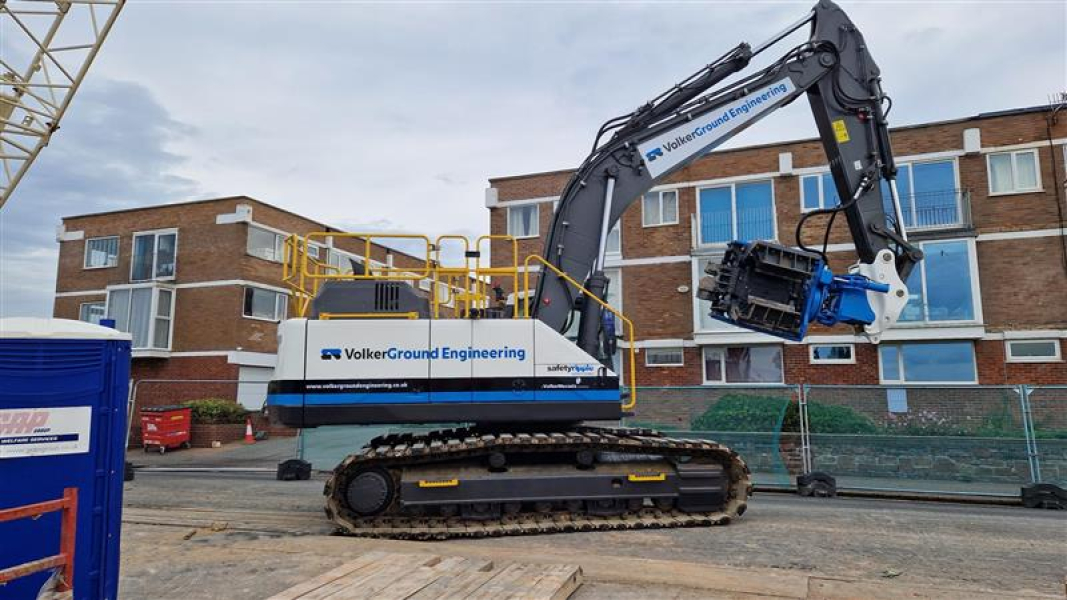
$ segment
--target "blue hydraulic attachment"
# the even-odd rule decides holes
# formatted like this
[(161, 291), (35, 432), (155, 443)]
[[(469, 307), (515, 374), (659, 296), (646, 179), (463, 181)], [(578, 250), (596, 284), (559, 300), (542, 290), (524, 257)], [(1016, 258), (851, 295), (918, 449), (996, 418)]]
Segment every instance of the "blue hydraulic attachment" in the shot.
[(873, 281), (860, 274), (834, 275), (819, 255), (763, 241), (743, 242), (735, 241), (730, 243), (720, 264), (708, 263), (707, 276), (700, 283), (699, 297), (711, 303), (710, 316), (718, 320), (795, 341), (803, 340), (812, 321), (830, 326), (842, 323), (859, 326), (871, 324), (878, 318), (868, 299), (868, 292), (888, 293), (891, 286)]

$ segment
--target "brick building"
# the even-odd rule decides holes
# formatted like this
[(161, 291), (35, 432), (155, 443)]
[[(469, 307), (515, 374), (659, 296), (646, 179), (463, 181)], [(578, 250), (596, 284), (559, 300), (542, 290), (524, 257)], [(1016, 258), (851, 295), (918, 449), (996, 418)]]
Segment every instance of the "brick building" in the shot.
[[(105, 316), (116, 319), (118, 328), (133, 333), (132, 379), (212, 379), (241, 380), (241, 384), (146, 384), (139, 392), (138, 405), (153, 405), (206, 397), (232, 397), (248, 408), (259, 409), (265, 397), (266, 385), (275, 364), (277, 321), (295, 315), (291, 293), (282, 280), (285, 237), (291, 234), (340, 231), (323, 224), (248, 197), (229, 197), (62, 218), (57, 237), (60, 247), (54, 317), (94, 322)], [(323, 262), (350, 273), (353, 262), (364, 263), (365, 241), (359, 238), (327, 236), (311, 250)], [(373, 267), (384, 264), (400, 267), (424, 265), (424, 260), (372, 243), (369, 257)]]
[[(927, 258), (909, 279), (910, 300), (899, 323), (876, 347), (845, 328), (814, 327), (806, 343), (796, 344), (713, 321), (694, 293), (706, 262), (720, 258), (725, 242), (734, 239), (770, 239), (793, 245), (798, 220), (805, 211), (837, 204), (820, 141), (811, 139), (712, 152), (666, 179), (628, 209), (610, 236), (607, 266), (612, 282), (609, 300), (636, 323), (639, 386), (810, 383), (843, 384), (956, 384), (1067, 383), (1067, 241), (1064, 229), (1064, 173), (1067, 169), (1067, 122), (1051, 123), (1046, 108), (1025, 108), (892, 129), (892, 141), (900, 169), (899, 182), (904, 217), (911, 239), (919, 241)], [(555, 203), (572, 170), (493, 178), (486, 197), (492, 233), (519, 237), (519, 255), (541, 252)], [(837, 219), (828, 246), (832, 268), (839, 272), (856, 259), (844, 219)], [(803, 239), (808, 246), (820, 245), (826, 217), (809, 218)], [(510, 262), (510, 251), (501, 242), (493, 246), (493, 264)]]

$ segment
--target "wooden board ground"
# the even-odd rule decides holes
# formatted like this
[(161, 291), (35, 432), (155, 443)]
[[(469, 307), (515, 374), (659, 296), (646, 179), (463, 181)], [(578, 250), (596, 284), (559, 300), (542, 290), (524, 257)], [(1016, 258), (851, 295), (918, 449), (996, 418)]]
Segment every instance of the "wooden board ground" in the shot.
[(499, 563), (485, 559), (402, 553), (368, 552), (347, 563), (274, 596), (268, 600), (480, 600), (566, 600), (579, 588), (582, 578), (581, 567), (574, 565)]

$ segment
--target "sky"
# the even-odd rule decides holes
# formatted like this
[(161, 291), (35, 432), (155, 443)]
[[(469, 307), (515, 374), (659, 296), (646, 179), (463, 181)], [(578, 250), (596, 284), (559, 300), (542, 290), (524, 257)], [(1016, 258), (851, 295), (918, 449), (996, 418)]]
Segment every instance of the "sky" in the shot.
[[(575, 168), (588, 153), (595, 131), (604, 120), (633, 109), (743, 41), (757, 44), (804, 14), (813, 2), (636, 2), (393, 3), (302, 1), (129, 1), (61, 126), (0, 214), (0, 316), (51, 316), (58, 248), (54, 234), (62, 216), (220, 196), (247, 195), (349, 230), (481, 234), (489, 228), (483, 193), (490, 177)], [(894, 103), (890, 124), (903, 125), (1046, 103), (1050, 94), (1067, 90), (1067, 2), (856, 1), (840, 3), (864, 34)], [(815, 136), (815, 128), (805, 101), (793, 103), (732, 140), (726, 148)], [(752, 69), (782, 55), (791, 43), (766, 52)]]

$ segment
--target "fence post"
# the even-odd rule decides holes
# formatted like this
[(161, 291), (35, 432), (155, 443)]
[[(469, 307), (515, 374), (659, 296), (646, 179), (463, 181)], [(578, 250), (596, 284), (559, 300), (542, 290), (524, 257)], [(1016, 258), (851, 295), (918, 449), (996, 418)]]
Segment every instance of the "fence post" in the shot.
[(803, 475), (811, 474), (812, 469), (812, 461), (810, 439), (810, 429), (808, 417), (808, 411), (807, 396), (808, 388), (807, 384), (801, 383), (797, 385), (798, 397), (798, 411), (800, 424), (801, 448)]
[(1040, 468), (1039, 457), (1036, 440), (1036, 435), (1034, 430), (1030, 400), (1030, 396), (1032, 392), (1031, 386), (1024, 384), (1020, 384), (1018, 388), (1027, 454), (1031, 477), (1031, 483), (1042, 483), (1042, 478)]

